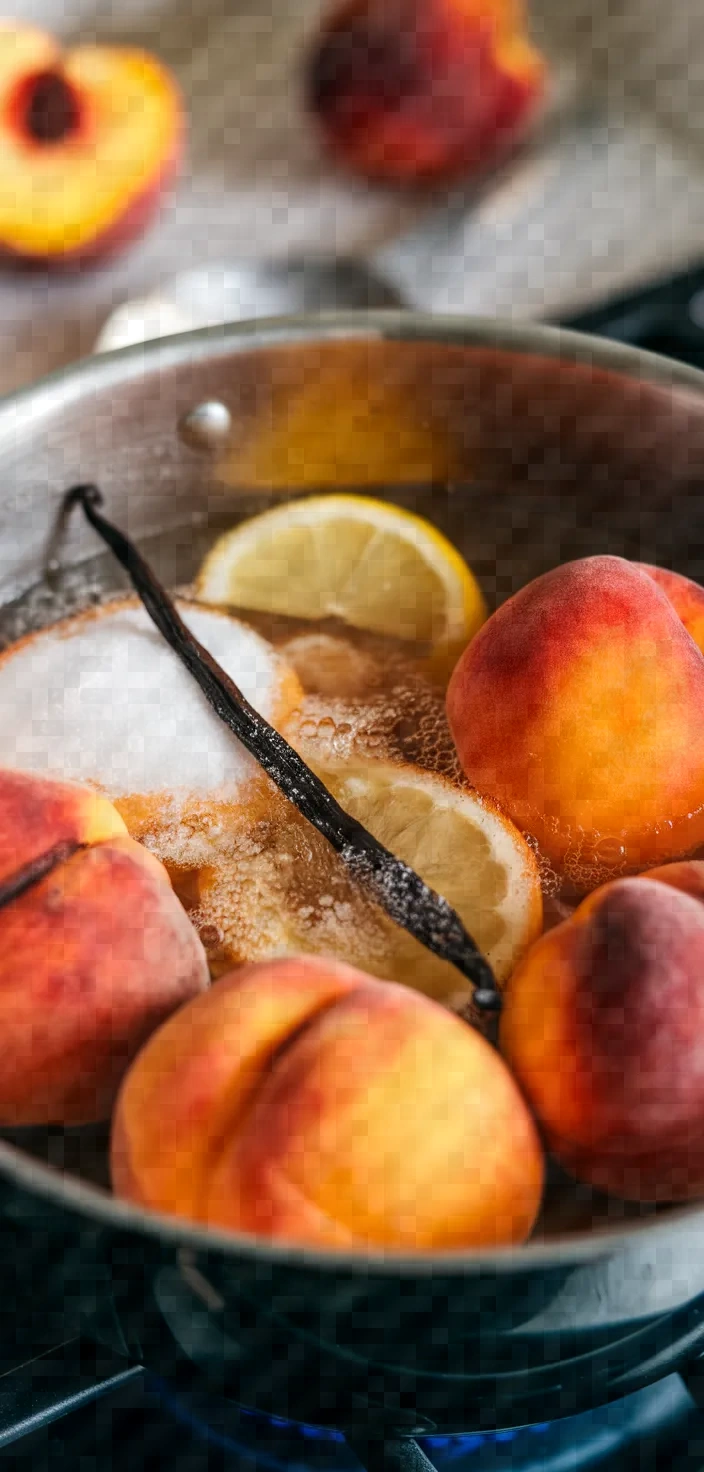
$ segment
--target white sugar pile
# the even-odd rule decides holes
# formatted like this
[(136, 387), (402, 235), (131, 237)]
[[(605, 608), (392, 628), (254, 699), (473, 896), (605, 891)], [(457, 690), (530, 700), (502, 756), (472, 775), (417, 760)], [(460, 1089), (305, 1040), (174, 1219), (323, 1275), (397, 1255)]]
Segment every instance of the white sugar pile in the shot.
[[(99, 784), (110, 796), (167, 792), (173, 795), (217, 793), (229, 796), (258, 769), (254, 760), (215, 715), (196, 684), (138, 603), (130, 598), (63, 622), (10, 648), (0, 661), (0, 765), (52, 774), (66, 779)], [(229, 615), (178, 601), (186, 625), (226, 671), (259, 712), (273, 722), (287, 714), (292, 678), (288, 667), (262, 637)]]

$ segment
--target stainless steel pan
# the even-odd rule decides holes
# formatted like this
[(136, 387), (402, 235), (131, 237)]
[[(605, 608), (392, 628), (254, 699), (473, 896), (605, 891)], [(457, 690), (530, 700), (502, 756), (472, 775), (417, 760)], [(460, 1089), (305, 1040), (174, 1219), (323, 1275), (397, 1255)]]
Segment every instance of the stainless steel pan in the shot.
[[(188, 579), (215, 530), (281, 496), (342, 487), (379, 491), (432, 516), (461, 546), (495, 604), (530, 577), (568, 557), (605, 550), (674, 566), (704, 580), (704, 375), (647, 355), (547, 328), (391, 314), (353, 315), (251, 324), (199, 333), (86, 361), (0, 404), (0, 636), (7, 639), (121, 583), (89, 529), (75, 521), (58, 554), (51, 535), (61, 494), (73, 481), (96, 481), (104, 490), (108, 514), (144, 545), (162, 577)], [(0, 1196), (5, 1250), (42, 1285), (49, 1313), (58, 1304), (110, 1345), (172, 1374), (195, 1375), (242, 1404), (284, 1416), (390, 1438), (434, 1427), (445, 1431), (517, 1425), (573, 1412), (618, 1396), (679, 1367), (694, 1383), (696, 1359), (704, 1349), (704, 1205), (643, 1213), (551, 1182), (536, 1239), (520, 1250), (417, 1258), (316, 1252), (277, 1246), (160, 1217), (112, 1199), (105, 1185), (101, 1132), (31, 1131), (0, 1141)], [(47, 555), (59, 562), (44, 580)]]

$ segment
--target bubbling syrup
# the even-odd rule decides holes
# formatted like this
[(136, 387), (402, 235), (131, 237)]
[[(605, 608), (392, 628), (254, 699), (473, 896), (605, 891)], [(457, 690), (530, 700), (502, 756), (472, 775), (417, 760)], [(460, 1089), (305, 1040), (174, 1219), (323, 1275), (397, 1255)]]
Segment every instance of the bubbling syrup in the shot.
[[(578, 521), (570, 504), (552, 500), (549, 519), (534, 489), (511, 487), (505, 502), (496, 488), (479, 485), (376, 492), (434, 521), (473, 566), (491, 608), (556, 563), (604, 551), (657, 562), (658, 528), (652, 528), (652, 546), (628, 542), (612, 516), (599, 525)], [(332, 631), (328, 628), (298, 630), (299, 648), (292, 661), (300, 672), (308, 664), (300, 721), (311, 721), (302, 738), (328, 739), (341, 752), (360, 743), (368, 753), (388, 754), (390, 742), (403, 739), (398, 716), (399, 671), (388, 650), (386, 662), (358, 646), (336, 695), (341, 703), (336, 712), (323, 712), (316, 699), (330, 697), (341, 672), (336, 653), (328, 644), (329, 660), (316, 658)], [(266, 856), (272, 830), (266, 823), (253, 834), (238, 826), (241, 814), (214, 813), (207, 802), (174, 820), (171, 831), (173, 872), (218, 972), (229, 921), (220, 904), (229, 866), (239, 854), (253, 864)], [(75, 565), (58, 567), (0, 610), (0, 649), (125, 590), (129, 583), (108, 552)], [(670, 1209), (624, 1203), (570, 1181), (557, 1170), (550, 1177), (534, 1239), (553, 1239)], [(167, 585), (188, 597), (192, 579), (218, 532), (270, 505), (268, 496), (243, 504), (240, 517), (232, 506), (211, 519), (195, 512), (193, 522), (141, 542), (141, 549)], [(103, 1127), (93, 1131), (32, 1130), (20, 1132), (16, 1142), (53, 1166), (106, 1187), (107, 1136)], [(327, 923), (336, 944), (349, 934), (348, 923), (356, 910), (336, 880), (327, 880), (310, 909), (303, 894), (297, 911), (301, 934)], [(533, 845), (539, 864), (546, 905), (546, 925), (558, 924), (569, 915), (577, 900), (562, 897), (558, 877)], [(448, 753), (436, 696), (429, 706), (427, 736), (421, 732), (418, 749), (425, 752), (428, 767)], [(146, 846), (165, 853), (163, 839), (144, 812), (141, 837)], [(296, 838), (295, 823), (284, 844), (290, 848), (289, 873), (299, 861), (302, 824)], [(209, 864), (216, 883), (208, 895), (193, 880)], [(270, 789), (266, 802), (282, 802)], [(443, 756), (433, 757), (434, 739)], [(287, 639), (271, 638), (281, 649)], [(253, 622), (264, 637), (273, 637)]]

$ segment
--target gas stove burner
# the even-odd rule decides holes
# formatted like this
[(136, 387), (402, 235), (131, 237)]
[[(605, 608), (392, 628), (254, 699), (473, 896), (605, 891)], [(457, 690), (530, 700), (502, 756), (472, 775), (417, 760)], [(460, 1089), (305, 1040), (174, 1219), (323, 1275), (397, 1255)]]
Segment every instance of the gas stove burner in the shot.
[[(587, 1472), (591, 1468), (616, 1466), (615, 1459), (650, 1440), (681, 1438), (691, 1418), (703, 1419), (692, 1410), (692, 1401), (677, 1376), (673, 1376), (613, 1404), (571, 1418), (489, 1433), (471, 1433), (453, 1436), (429, 1435), (417, 1440), (437, 1472), (518, 1472)], [(359, 1460), (339, 1430), (308, 1425), (237, 1408), (215, 1398), (177, 1391), (161, 1378), (148, 1373), (144, 1389), (197, 1440), (220, 1449), (264, 1472), (359, 1472)]]
[[(360, 1462), (340, 1431), (302, 1424), (239, 1409), (213, 1395), (185, 1393), (154, 1373), (125, 1369), (111, 1378), (110, 1387), (92, 1406), (73, 1401), (74, 1409), (41, 1431), (35, 1403), (33, 1421), (25, 1420), (9, 1452), (14, 1466), (39, 1472), (74, 1472), (77, 1465), (99, 1465), (109, 1472), (153, 1472), (167, 1465), (170, 1472), (360, 1472)], [(437, 1472), (593, 1472), (702, 1472), (704, 1464), (704, 1420), (675, 1376), (612, 1405), (574, 1417), (499, 1432), (423, 1437), (420, 1447)], [(62, 1383), (62, 1362), (71, 1376), (76, 1367), (58, 1350), (53, 1357), (52, 1379), (55, 1399), (69, 1388)], [(0, 1431), (7, 1432), (6, 1420), (22, 1406), (0, 1383)], [(66, 1408), (72, 1404), (70, 1391), (63, 1401)]]

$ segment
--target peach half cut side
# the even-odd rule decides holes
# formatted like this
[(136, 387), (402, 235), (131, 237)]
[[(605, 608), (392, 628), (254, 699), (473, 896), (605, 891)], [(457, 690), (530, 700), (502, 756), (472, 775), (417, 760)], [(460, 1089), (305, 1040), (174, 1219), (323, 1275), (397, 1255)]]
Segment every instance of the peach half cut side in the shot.
[(184, 136), (184, 116), (178, 89), (168, 70), (149, 54), (135, 49), (82, 46), (63, 54), (51, 37), (36, 29), (7, 23), (0, 28), (0, 252), (20, 263), (49, 266), (78, 265), (108, 256), (140, 232), (152, 216), (180, 161)]

